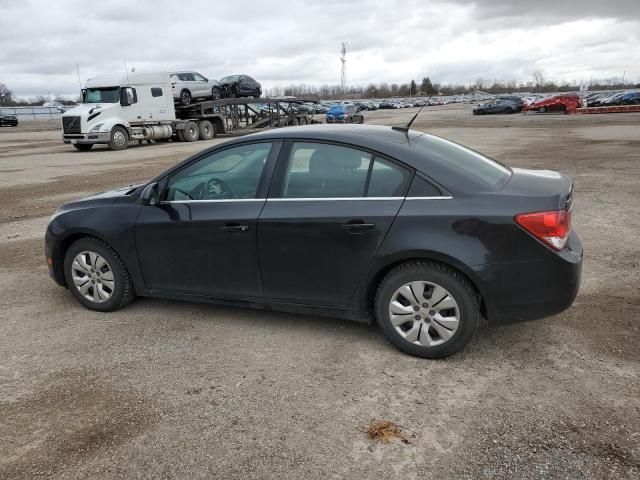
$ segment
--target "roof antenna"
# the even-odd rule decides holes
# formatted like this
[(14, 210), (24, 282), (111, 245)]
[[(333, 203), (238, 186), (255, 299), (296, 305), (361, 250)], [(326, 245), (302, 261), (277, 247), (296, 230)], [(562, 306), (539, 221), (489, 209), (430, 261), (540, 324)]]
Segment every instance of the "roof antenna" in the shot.
[(411, 119), (406, 125), (398, 126), (393, 126), (392, 129), (397, 131), (401, 131), (407, 133), (408, 135), (408, 132), (412, 124), (424, 107), (425, 106), (422, 106)]

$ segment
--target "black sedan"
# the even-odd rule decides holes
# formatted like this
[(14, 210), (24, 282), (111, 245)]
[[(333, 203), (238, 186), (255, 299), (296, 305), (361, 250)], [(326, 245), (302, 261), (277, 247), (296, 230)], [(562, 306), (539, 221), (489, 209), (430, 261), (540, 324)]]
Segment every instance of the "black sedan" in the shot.
[(3, 126), (17, 126), (18, 124), (18, 120), (16, 115), (0, 112), (0, 127)]
[(247, 97), (260, 98), (262, 91), (261, 84), (248, 75), (233, 75), (221, 78), (219, 82), (223, 89), (223, 92), (226, 97)]
[(329, 315), (360, 320), (375, 319), (392, 343), (409, 354), (430, 358), (447, 356), (460, 350), (472, 337), (482, 315), (494, 324), (535, 319), (561, 312), (572, 304), (580, 283), (582, 245), (571, 228), (572, 182), (567, 176), (551, 171), (510, 168), (444, 138), (406, 129), (356, 125), (317, 125), (271, 130), (232, 140), (194, 155), (144, 185), (119, 188), (59, 207), (46, 231), (45, 252), (51, 276), (87, 308), (106, 312), (126, 306), (136, 295), (212, 302), (258, 308)]

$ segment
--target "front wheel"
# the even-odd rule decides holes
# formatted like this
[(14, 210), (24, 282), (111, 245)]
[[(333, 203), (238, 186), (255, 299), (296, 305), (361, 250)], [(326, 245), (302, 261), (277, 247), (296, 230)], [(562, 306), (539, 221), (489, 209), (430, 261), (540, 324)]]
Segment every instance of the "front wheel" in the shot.
[(473, 337), (479, 321), (479, 308), (477, 295), (468, 280), (459, 273), (439, 263), (423, 261), (417, 261), (400, 265), (387, 274), (379, 286), (376, 296), (375, 305), (376, 317), (381, 328), (389, 340), (397, 347), (408, 354), (425, 358), (442, 358), (460, 351)]
[(79, 151), (85, 152), (91, 150), (93, 146), (93, 144), (73, 144), (74, 148)]
[(127, 148), (129, 140), (128, 132), (122, 126), (116, 126), (112, 128), (110, 136), (109, 147), (112, 150), (123, 150)]
[(537, 109), (537, 111), (540, 113), (545, 113), (547, 111), (546, 107), (542, 106)]
[(221, 92), (219, 87), (213, 87), (211, 96), (213, 100), (217, 100), (221, 98)]
[(187, 106), (191, 104), (192, 98), (191, 93), (187, 90), (183, 90), (180, 95), (180, 104), (183, 106)]
[(85, 237), (72, 244), (66, 254), (64, 262), (64, 272), (66, 283), (72, 294), (80, 303), (91, 310), (104, 311), (113, 311), (125, 306), (135, 298), (134, 286), (124, 262), (114, 250), (104, 242), (92, 237)]

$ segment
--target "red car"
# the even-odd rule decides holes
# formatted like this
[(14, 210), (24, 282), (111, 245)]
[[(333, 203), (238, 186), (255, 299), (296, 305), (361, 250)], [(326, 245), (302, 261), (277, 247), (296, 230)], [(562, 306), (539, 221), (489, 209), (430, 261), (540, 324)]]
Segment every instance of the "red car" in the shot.
[(548, 111), (561, 110), (565, 111), (565, 112), (577, 109), (582, 107), (582, 101), (579, 95), (573, 94), (561, 94), (539, 100), (525, 107), (524, 111), (536, 110), (540, 113), (544, 113)]

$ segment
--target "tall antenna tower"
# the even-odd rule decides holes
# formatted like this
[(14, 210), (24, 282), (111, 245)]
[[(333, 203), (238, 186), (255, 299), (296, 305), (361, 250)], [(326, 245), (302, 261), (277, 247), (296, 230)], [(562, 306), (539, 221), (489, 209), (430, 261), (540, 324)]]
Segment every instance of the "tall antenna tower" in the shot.
[(345, 93), (347, 80), (346, 79), (346, 64), (347, 60), (346, 59), (347, 43), (342, 41), (341, 46), (341, 55), (340, 59), (342, 64), (341, 69), (341, 89), (343, 94)]

